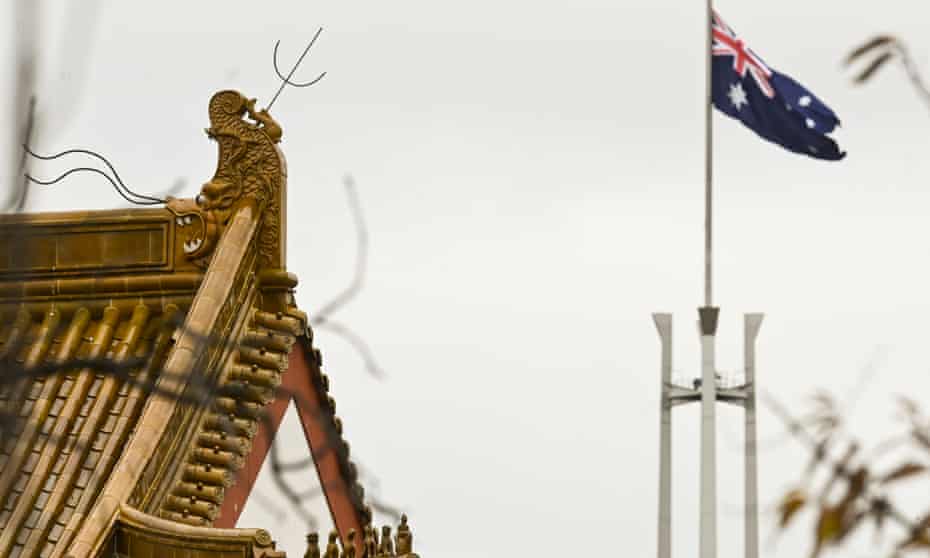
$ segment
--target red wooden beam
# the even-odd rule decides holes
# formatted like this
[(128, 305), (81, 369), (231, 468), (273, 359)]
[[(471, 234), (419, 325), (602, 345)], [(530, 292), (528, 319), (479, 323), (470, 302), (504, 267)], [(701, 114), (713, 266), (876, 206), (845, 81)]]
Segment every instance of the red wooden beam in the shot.
[(267, 421), (261, 423), (252, 443), (252, 448), (246, 458), (244, 465), (238, 472), (233, 485), (227, 488), (217, 518), (212, 526), (219, 528), (234, 528), (242, 511), (268, 453), (291, 399), (290, 397), (278, 397), (266, 408), (267, 416)]
[(289, 381), (286, 374), (283, 384), (294, 393), (294, 397), (298, 400), (297, 410), (308, 445), (315, 462), (320, 484), (323, 490), (333, 520), (342, 540), (346, 542), (348, 532), (354, 529), (357, 534), (356, 541), (360, 541), (364, 523), (357, 507), (353, 504), (350, 492), (353, 480), (347, 480), (343, 475), (337, 452), (342, 442), (341, 437), (336, 433), (332, 414), (327, 410), (319, 392), (314, 387), (314, 374), (319, 378), (320, 369), (307, 353), (307, 348), (301, 343), (292, 350), (288, 374), (292, 374)]
[[(300, 402), (296, 406), (309, 450), (314, 459), (319, 480), (332, 517), (341, 538), (345, 540), (350, 529), (354, 529), (360, 536), (364, 522), (350, 495), (352, 480), (344, 478), (337, 453), (342, 441), (335, 432), (333, 419), (315, 386), (320, 380), (320, 370), (303, 343), (297, 342), (290, 353), (288, 369), (283, 373), (282, 386)], [(291, 398), (278, 398), (267, 407), (271, 431), (264, 427), (260, 428), (253, 442), (252, 449), (237, 477), (235, 484), (227, 489), (218, 517), (214, 523), (215, 527), (229, 528), (234, 527), (253, 487), (261, 467), (267, 456)]]

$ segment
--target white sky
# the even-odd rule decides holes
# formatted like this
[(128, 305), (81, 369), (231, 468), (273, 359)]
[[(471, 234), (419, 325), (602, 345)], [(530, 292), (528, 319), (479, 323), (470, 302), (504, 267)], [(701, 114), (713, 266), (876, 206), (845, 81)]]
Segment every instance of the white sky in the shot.
[[(334, 2), (101, 2), (97, 21), (62, 0), (45, 2), (39, 100), (42, 127), (36, 149), (48, 153), (79, 146), (103, 151), (137, 190), (159, 193), (183, 176), (192, 196), (215, 169), (215, 146), (204, 137), (207, 100), (218, 89), (235, 88), (265, 104), (277, 87), (269, 59), (276, 38), (287, 65), (321, 24), (326, 30), (295, 79), (330, 73), (313, 89), (286, 91), (271, 111), (282, 124), (289, 167), (289, 268), (300, 277), (299, 303), (311, 312), (348, 282), (353, 264), (353, 229), (340, 184), (345, 172), (355, 176), (369, 220), (372, 259), (364, 293), (340, 316), (371, 343), (390, 378), (380, 382), (366, 375), (359, 359), (339, 337), (317, 335), (354, 456), (380, 480), (380, 497), (409, 512), (421, 557), (647, 555), (656, 553), (659, 346), (650, 312), (675, 312), (675, 371), (685, 375), (699, 370), (696, 307), (702, 302), (703, 2), (577, 0), (570, 3), (486, 0), (452, 3), (417, 0)], [(766, 312), (758, 343), (759, 386), (801, 412), (805, 397), (824, 386), (843, 398), (855, 391), (869, 362), (877, 365), (849, 420), (870, 441), (892, 425), (894, 396), (929, 389), (922, 325), (930, 303), (927, 234), (930, 115), (895, 65), (864, 88), (853, 88), (840, 63), (847, 50), (879, 31), (906, 38), (922, 66), (928, 70), (930, 9), (915, 0), (784, 2), (718, 1), (717, 9), (770, 65), (800, 80), (835, 109), (844, 123), (837, 137), (849, 155), (842, 163), (816, 162), (765, 143), (734, 121), (716, 115), (716, 301), (722, 308), (718, 353), (723, 371), (742, 366), (742, 312)], [(698, 409), (685, 407), (675, 418), (674, 550), (677, 557), (693, 553), (698, 537)], [(741, 413), (723, 408), (719, 428), (720, 557), (742, 555)], [(790, 441), (763, 445), (759, 458), (763, 538), (773, 532), (772, 504), (800, 475), (805, 453)], [(119, 207), (121, 201), (100, 179), (77, 178), (32, 196), (29, 210)], [(239, 526), (266, 526), (292, 557), (303, 554), (303, 527), (251, 505)], [(808, 518), (762, 554), (786, 558), (807, 551), (811, 525)], [(777, 439), (782, 426), (764, 409), (758, 423), (762, 441)], [(299, 455), (299, 429), (290, 428), (285, 444)], [(38, 176), (55, 177), (63, 166), (36, 166)], [(263, 499), (283, 501), (263, 479)]]

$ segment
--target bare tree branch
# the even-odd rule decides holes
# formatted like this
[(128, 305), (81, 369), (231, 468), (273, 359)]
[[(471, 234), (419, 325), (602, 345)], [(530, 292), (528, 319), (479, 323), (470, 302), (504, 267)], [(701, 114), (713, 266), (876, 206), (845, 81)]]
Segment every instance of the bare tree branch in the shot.
[(326, 321), (329, 316), (341, 308), (358, 295), (363, 285), (367, 269), (368, 249), (368, 232), (354, 180), (351, 175), (346, 175), (343, 182), (349, 205), (350, 210), (355, 226), (357, 243), (354, 274), (348, 286), (341, 292), (328, 302), (322, 305), (311, 320), (311, 324), (318, 324)]
[(377, 361), (372, 350), (366, 341), (362, 337), (346, 326), (338, 322), (327, 320), (318, 322), (318, 328), (330, 331), (341, 337), (349, 343), (363, 359), (366, 369), (373, 376), (380, 379), (386, 378), (387, 375)]
[(352, 279), (346, 288), (327, 303), (323, 304), (320, 310), (310, 318), (311, 325), (330, 331), (347, 341), (362, 358), (366, 369), (373, 376), (380, 379), (386, 378), (386, 374), (378, 362), (369, 344), (357, 333), (345, 325), (331, 319), (331, 315), (357, 296), (363, 286), (367, 271), (368, 249), (368, 232), (356, 186), (352, 175), (346, 175), (343, 182), (356, 232), (356, 252), (355, 267)]
[(31, 0), (14, 0), (12, 9), (13, 17), (11, 22), (13, 26), (15, 75), (13, 89), (13, 99), (10, 132), (11, 136), (9, 166), (14, 172), (9, 178), (9, 184), (17, 186), (2, 205), (7, 209), (15, 207), (24, 196), (18, 187), (22, 184), (21, 176), (14, 164), (21, 156), (20, 148), (23, 138), (32, 135), (35, 119), (34, 111), (29, 108), (35, 95), (38, 62), (39, 22), (38, 11), (39, 3)]
[[(28, 177), (29, 171), (27, 167), (27, 153), (23, 149), (19, 167), (19, 171), (22, 176), (21, 193), (15, 208), (16, 212), (20, 212), (24, 210), (29, 192), (29, 182)], [(28, 113), (25, 132), (23, 139), (24, 145), (28, 145), (32, 142), (35, 125), (36, 101), (35, 95), (30, 96)]]

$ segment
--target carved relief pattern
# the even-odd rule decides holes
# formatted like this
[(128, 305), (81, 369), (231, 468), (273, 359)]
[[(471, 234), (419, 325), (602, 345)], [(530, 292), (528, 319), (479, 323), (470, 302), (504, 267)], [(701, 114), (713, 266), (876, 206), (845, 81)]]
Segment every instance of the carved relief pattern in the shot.
[[(249, 300), (254, 298), (255, 281), (252, 276), (257, 256), (257, 241), (253, 235), (245, 254), (231, 282), (233, 289), (225, 300), (219, 312), (208, 344), (195, 365), (197, 369), (204, 371), (208, 381), (215, 381), (222, 368), (221, 363), (226, 360), (226, 345), (220, 341), (228, 340), (236, 321), (240, 314), (240, 310), (250, 308)], [(136, 486), (137, 498), (130, 504), (142, 509), (153, 510), (159, 506), (160, 493), (169, 485), (182, 461), (176, 458), (152, 460), (153, 465), (159, 462), (164, 469), (157, 471), (150, 465), (145, 472), (148, 476), (147, 482), (143, 482)], [(174, 440), (171, 444), (161, 444), (157, 450), (165, 456), (184, 454), (190, 445), (190, 440), (195, 431), (190, 426), (198, 421), (205, 408), (196, 409), (188, 405), (178, 405), (173, 412), (165, 438)]]
[(277, 261), (280, 233), (280, 208), (285, 179), (283, 158), (275, 144), (281, 139), (282, 129), (265, 110), (254, 110), (255, 99), (248, 99), (236, 91), (226, 90), (213, 95), (209, 105), (210, 127), (206, 129), (207, 136), (217, 141), (219, 148), (217, 169), (212, 179), (204, 184), (197, 200), (171, 199), (166, 206), (175, 214), (184, 251), (188, 258), (203, 266), (207, 265), (229, 218), (241, 204), (252, 204), (261, 216), (259, 235), (259, 253), (262, 265), (266, 267), (283, 267), (283, 262)]

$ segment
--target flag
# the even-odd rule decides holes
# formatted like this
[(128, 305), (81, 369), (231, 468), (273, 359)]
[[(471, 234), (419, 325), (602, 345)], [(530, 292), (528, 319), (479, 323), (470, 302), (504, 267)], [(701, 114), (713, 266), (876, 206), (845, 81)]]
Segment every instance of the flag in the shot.
[(773, 70), (740, 39), (715, 11), (712, 24), (711, 83), (713, 104), (718, 110), (740, 121), (760, 136), (789, 150), (821, 159), (838, 160), (845, 156), (835, 141), (827, 136), (840, 124), (836, 114), (821, 100), (791, 77)]

